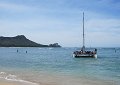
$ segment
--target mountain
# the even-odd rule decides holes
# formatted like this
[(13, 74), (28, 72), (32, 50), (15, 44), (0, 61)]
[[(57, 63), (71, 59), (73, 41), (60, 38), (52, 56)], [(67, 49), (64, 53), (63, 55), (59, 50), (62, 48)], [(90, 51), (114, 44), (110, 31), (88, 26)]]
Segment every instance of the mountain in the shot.
[(1, 36), (0, 39), (0, 47), (60, 47), (62, 46), (58, 45), (58, 43), (47, 45), (39, 44), (26, 38), (24, 35), (17, 35), (19, 36), (11, 37), (5, 37)]

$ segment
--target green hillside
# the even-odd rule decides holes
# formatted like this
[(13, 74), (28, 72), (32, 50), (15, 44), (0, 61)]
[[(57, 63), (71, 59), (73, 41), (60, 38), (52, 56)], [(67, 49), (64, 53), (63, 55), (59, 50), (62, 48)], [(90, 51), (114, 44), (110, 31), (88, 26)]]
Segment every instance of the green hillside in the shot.
[(2, 37), (1, 35), (0, 40), (0, 47), (59, 47), (61, 46), (57, 44), (53, 44), (47, 45), (39, 44), (28, 39), (23, 35), (17, 35), (19, 36), (11, 37)]

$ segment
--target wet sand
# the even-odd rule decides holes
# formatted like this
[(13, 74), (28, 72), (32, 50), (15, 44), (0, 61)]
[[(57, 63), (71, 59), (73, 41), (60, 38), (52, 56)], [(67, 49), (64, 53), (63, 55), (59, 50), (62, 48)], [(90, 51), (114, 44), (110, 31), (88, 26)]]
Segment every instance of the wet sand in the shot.
[[(26, 78), (24, 74), (24, 77), (26, 79), (15, 81), (13, 81), (0, 78), (0, 85), (120, 85), (115, 83), (117, 82), (112, 81), (100, 80), (94, 79), (96, 80), (91, 79), (93, 80), (85, 78), (76, 78), (69, 76), (54, 75), (56, 76), (46, 74), (45, 76), (45, 74), (41, 74), (41, 76), (40, 74), (38, 78), (38, 76), (36, 77), (35, 75), (31, 75), (30, 77), (30, 75), (26, 75)], [(35, 83), (32, 83), (33, 82)]]
[(33, 84), (24, 82), (12, 81), (7, 80), (3, 79), (0, 79), (0, 85), (36, 85), (38, 84)]
[(77, 80), (78, 81), (72, 80), (74, 81), (68, 80), (66, 78), (66, 82), (62, 81), (53, 81), (49, 82), (51, 81), (47, 81), (45, 82), (46, 81), (41, 81), (41, 83), (37, 84), (33, 84), (21, 82), (11, 81), (4, 80), (0, 80), (0, 85), (116, 85), (118, 84), (108, 82), (104, 82), (90, 81), (83, 80), (79, 81)]
[(0, 80), (0, 85), (19, 85), (17, 83), (10, 81), (4, 80)]

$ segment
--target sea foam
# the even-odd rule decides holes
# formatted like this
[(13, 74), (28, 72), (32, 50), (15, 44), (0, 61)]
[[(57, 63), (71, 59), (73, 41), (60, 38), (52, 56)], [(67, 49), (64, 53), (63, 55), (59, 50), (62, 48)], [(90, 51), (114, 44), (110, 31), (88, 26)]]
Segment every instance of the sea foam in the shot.
[(2, 79), (6, 79), (4, 80), (10, 81), (22, 83), (25, 83), (29, 85), (38, 85), (40, 84), (34, 83), (29, 81), (23, 80), (19, 78), (15, 75), (9, 74), (5, 72), (0, 72), (0, 78)]

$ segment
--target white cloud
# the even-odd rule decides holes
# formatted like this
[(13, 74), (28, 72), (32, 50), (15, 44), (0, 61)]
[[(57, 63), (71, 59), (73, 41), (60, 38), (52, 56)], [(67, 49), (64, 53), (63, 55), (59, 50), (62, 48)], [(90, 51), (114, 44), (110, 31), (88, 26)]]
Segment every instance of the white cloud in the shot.
[(112, 46), (116, 46), (120, 45), (120, 38), (119, 40), (120, 34), (120, 20), (118, 19), (93, 19), (91, 20), (86, 21), (88, 22), (84, 22), (86, 23), (85, 27), (86, 41), (86, 45), (89, 46), (109, 46), (107, 47)]
[(94, 46), (92, 47), (96, 46), (101, 47), (101, 46), (110, 47), (110, 46), (114, 47), (115, 45), (115, 47), (119, 45), (120, 45), (120, 38), (119, 40), (120, 35), (114, 35), (108, 32), (90, 32), (92, 33), (87, 33), (86, 38), (86, 45), (89, 46)]
[(26, 34), (29, 35), (28, 38), (37, 42), (44, 44), (48, 44), (57, 42), (58, 43), (62, 45), (63, 46), (78, 46), (76, 45), (80, 46), (80, 42), (81, 44), (79, 37), (79, 36), (74, 35), (74, 32), (67, 32), (63, 31), (49, 32), (45, 32), (47, 31), (42, 32), (38, 31), (40, 32), (35, 32), (34, 34), (34, 32)]
[[(86, 45), (89, 46), (104, 46), (108, 45), (110, 46), (114, 44), (119, 45), (120, 41), (118, 38), (120, 37), (120, 22), (119, 18), (117, 19), (113, 18), (110, 18), (109, 14), (103, 14), (101, 11), (98, 13), (94, 11), (89, 10), (85, 10), (82, 8), (79, 9), (75, 7), (73, 5), (70, 7), (64, 3), (60, 1), (61, 2), (57, 2), (60, 6), (64, 5), (64, 7), (61, 7), (57, 6), (57, 3), (55, 6), (51, 6), (53, 5), (52, 1), (51, 3), (47, 3), (47, 5), (45, 6), (41, 3), (35, 3), (33, 7), (29, 2), (29, 4), (25, 4), (11, 3), (0, 3), (0, 9), (1, 13), (4, 9), (6, 11), (2, 13), (3, 17), (1, 15), (2, 19), (0, 21), (0, 34), (4, 36), (15, 36), (19, 34), (23, 34), (29, 38), (30, 39), (35, 41), (39, 43), (47, 44), (56, 42), (64, 44), (62, 45), (65, 46), (78, 46), (82, 45), (82, 11), (84, 10), (85, 14), (85, 25), (86, 41)], [(104, 5), (109, 2), (104, 2), (106, 3), (102, 5), (104, 7)], [(103, 3), (104, 1), (100, 2)], [(105, 7), (109, 7), (107, 6), (105, 6)]]
[(17, 12), (22, 11), (30, 11), (36, 8), (33, 7), (30, 7), (26, 5), (19, 4), (11, 3), (6, 3), (0, 2), (0, 9), (8, 10), (17, 11)]
[[(82, 46), (82, 24), (78, 25), (77, 25), (74, 23), (68, 23), (64, 22), (54, 19), (52, 20), (47, 18), (47, 19), (43, 17), (41, 20), (37, 19), (34, 19), (18, 21), (1, 20), (0, 23), (0, 34), (4, 36), (14, 36), (19, 34), (23, 34), (25, 35), (30, 39), (42, 44), (47, 44), (56, 42), (60, 43), (64, 46)], [(117, 19), (93, 19), (91, 20), (86, 20), (85, 25), (86, 42), (86, 46), (110, 46), (114, 44), (114, 46), (117, 45), (119, 45), (120, 41), (119, 39), (120, 35), (120, 21)]]
[(120, 33), (120, 20), (118, 19), (91, 19), (93, 20), (88, 20), (86, 23), (86, 29), (90, 31), (90, 30), (94, 31), (98, 31), (105, 32), (103, 31), (108, 32), (118, 32), (119, 31)]

